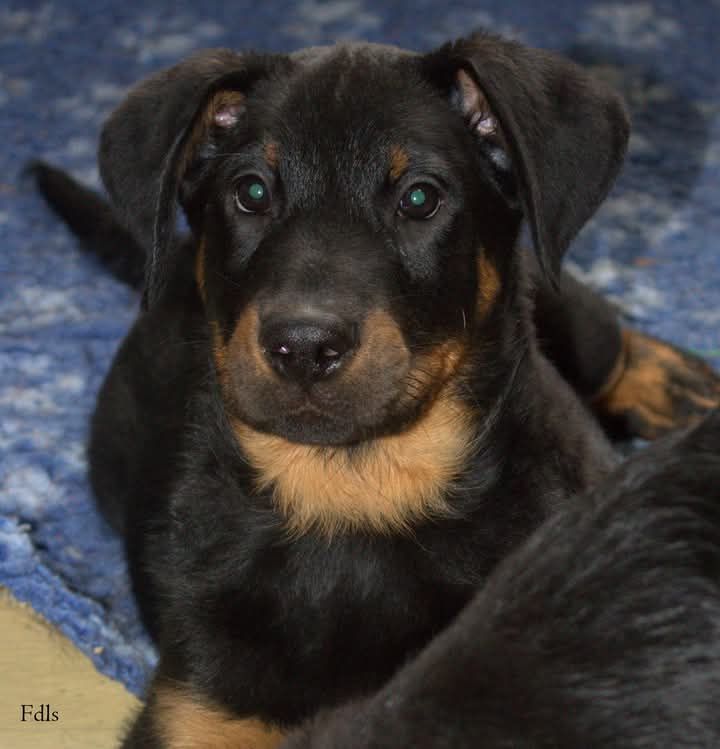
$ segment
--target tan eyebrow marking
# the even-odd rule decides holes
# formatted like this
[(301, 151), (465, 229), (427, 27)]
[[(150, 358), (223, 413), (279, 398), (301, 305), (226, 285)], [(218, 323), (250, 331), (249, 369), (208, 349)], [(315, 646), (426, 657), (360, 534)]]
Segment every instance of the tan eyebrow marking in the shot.
[(396, 182), (405, 172), (408, 168), (410, 159), (406, 151), (400, 146), (392, 146), (390, 153), (390, 162), (389, 177), (392, 182)]
[(276, 169), (278, 165), (280, 155), (278, 142), (270, 141), (264, 144), (263, 149), (264, 156), (271, 169)]

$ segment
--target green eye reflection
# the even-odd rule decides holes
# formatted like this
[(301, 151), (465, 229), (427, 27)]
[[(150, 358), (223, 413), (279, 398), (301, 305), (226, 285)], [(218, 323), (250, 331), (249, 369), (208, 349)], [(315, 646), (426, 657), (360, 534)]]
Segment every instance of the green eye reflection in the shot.
[(426, 203), (427, 199), (427, 195), (425, 191), (421, 188), (414, 188), (409, 194), (409, 201), (413, 206), (420, 207)]
[(398, 214), (406, 218), (419, 220), (428, 219), (435, 215), (441, 204), (440, 195), (438, 189), (431, 184), (427, 183), (417, 183), (409, 188), (402, 196), (398, 208)]
[(263, 214), (269, 211), (271, 203), (271, 197), (270, 192), (264, 181), (258, 175), (249, 175), (242, 178), (236, 183), (235, 192), (235, 199), (237, 205), (243, 213), (250, 214)]
[(265, 194), (265, 188), (261, 183), (255, 182), (250, 184), (248, 188), (248, 195), (254, 200), (262, 200)]

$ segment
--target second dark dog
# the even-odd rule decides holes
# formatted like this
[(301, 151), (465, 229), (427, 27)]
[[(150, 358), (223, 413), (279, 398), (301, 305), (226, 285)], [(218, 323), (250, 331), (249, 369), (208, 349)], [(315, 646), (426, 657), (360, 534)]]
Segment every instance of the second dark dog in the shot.
[(715, 749), (720, 743), (720, 425), (720, 412), (681, 439), (669, 439), (633, 458), (589, 497), (546, 523), (515, 553), (501, 563), (485, 587), (452, 626), (373, 698), (321, 717), (282, 749), (461, 749), (522, 747), (533, 749)]

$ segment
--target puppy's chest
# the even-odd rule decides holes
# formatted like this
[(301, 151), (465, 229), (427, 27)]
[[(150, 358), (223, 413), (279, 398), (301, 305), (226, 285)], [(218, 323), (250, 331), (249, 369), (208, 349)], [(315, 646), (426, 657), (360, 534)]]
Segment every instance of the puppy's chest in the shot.
[(197, 594), (209, 602), (213, 597), (225, 607), (242, 608), (244, 616), (264, 616), (269, 627), (278, 624), (285, 637), (292, 634), (291, 622), (296, 621), (300, 628), (320, 632), (343, 628), (343, 620), (366, 623), (368, 629), (376, 628), (386, 636), (388, 625), (404, 629), (413, 627), (424, 621), (435, 622), (437, 611), (444, 612), (455, 601), (467, 599), (487, 572), (488, 561), (471, 528), (453, 532), (423, 534), (422, 541), (411, 534), (371, 534), (348, 532), (330, 538), (309, 532), (301, 536), (289, 535), (284, 527), (259, 524), (226, 517), (216, 519), (216, 532), (191, 537), (184, 534), (175, 537), (175, 546), (182, 542), (184, 581), (197, 580)]
[[(203, 631), (203, 646), (194, 656), (210, 663), (222, 659), (226, 672), (234, 674), (232, 684), (219, 685), (216, 697), (240, 712), (251, 711), (273, 721), (290, 722), (301, 720), (319, 709), (357, 696), (381, 685), (400, 665), (449, 622), (476, 590), (477, 580), (466, 574), (461, 563), (437, 563), (441, 549), (429, 551), (408, 538), (344, 535), (330, 540), (309, 535), (294, 539), (225, 522), (223, 537), (212, 544), (206, 536), (201, 548), (188, 549), (180, 584), (187, 594), (175, 616), (194, 632)], [(252, 694), (252, 703), (233, 704), (238, 695)], [(455, 544), (462, 546), (467, 539), (459, 538)]]

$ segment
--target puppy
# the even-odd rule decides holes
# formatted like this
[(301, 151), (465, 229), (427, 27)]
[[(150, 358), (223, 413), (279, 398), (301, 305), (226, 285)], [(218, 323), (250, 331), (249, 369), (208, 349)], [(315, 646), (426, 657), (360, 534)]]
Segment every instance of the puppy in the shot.
[[(125, 240), (133, 246), (118, 272), (131, 277), (132, 258), (147, 255), (142, 312), (114, 360), (93, 416), (89, 454), (92, 485), (104, 515), (125, 534), (130, 572), (144, 621), (159, 645), (160, 663), (144, 709), (125, 741), (125, 747), (275, 746), (287, 730), (319, 711), (376, 690), (464, 607), (495, 565), (560, 507), (607, 475), (617, 459), (587, 407), (649, 436), (701, 414), (718, 400), (718, 377), (697, 360), (636, 332), (622, 332), (606, 303), (559, 271), (563, 252), (606, 194), (621, 164), (628, 136), (627, 118), (618, 97), (569, 61), (480, 33), (423, 55), (391, 47), (363, 44), (308, 49), (289, 55), (205, 51), (139, 84), (111, 116), (102, 133), (99, 164), (114, 212), (51, 168), (36, 167), (39, 184), (59, 212), (106, 261)], [(525, 219), (536, 247), (534, 258), (516, 246)], [(183, 208), (192, 236), (183, 240), (176, 233), (176, 205)]]
[(373, 698), (322, 717), (284, 745), (284, 749), (476, 748), (591, 749), (714, 749), (720, 745), (720, 509), (720, 412), (679, 440), (669, 439), (635, 456), (599, 488), (541, 526), (520, 549), (502, 561), (480, 593), (453, 624)]

